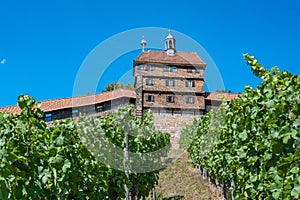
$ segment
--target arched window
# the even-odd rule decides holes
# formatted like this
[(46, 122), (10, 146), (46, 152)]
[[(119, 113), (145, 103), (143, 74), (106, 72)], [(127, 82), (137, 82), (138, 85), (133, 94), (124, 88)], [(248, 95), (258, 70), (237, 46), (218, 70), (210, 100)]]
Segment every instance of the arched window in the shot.
[(172, 41), (170, 39), (169, 44), (169, 48), (173, 48)]
[(165, 47), (167, 50), (168, 48), (168, 42), (166, 40)]

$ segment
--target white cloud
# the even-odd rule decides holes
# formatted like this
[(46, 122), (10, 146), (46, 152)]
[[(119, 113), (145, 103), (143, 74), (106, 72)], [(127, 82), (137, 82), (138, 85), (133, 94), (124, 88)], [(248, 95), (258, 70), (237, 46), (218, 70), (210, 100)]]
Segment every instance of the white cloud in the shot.
[(4, 58), (2, 58), (0, 62), (0, 64), (5, 64), (6, 63), (6, 59)]

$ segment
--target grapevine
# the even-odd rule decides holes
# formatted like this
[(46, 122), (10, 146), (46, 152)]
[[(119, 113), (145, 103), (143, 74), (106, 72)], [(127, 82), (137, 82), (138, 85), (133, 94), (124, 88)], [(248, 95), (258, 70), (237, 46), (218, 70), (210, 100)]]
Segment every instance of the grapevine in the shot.
[[(26, 95), (21, 95), (18, 99), (18, 105), (22, 110), (21, 114), (0, 113), (0, 199), (119, 199), (123, 199), (125, 196), (124, 184), (131, 186), (135, 185), (137, 196), (148, 196), (150, 189), (157, 183), (158, 177), (158, 170), (145, 173), (131, 173), (129, 181), (124, 172), (113, 168), (103, 161), (98, 159), (96, 155), (83, 143), (82, 139), (84, 135), (84, 131), (80, 128), (83, 124), (91, 122), (97, 124), (94, 126), (85, 126), (87, 134), (96, 129), (98, 133), (103, 133), (108, 137), (104, 137), (114, 145), (123, 147), (124, 135), (124, 128), (121, 124), (133, 124), (135, 129), (139, 134), (130, 137), (130, 150), (134, 152), (150, 152), (169, 145), (170, 141), (169, 135), (158, 132), (154, 128), (151, 113), (146, 114), (144, 121), (135, 118), (131, 112), (132, 108), (124, 108), (114, 114), (108, 115), (101, 117), (84, 117), (75, 122), (71, 119), (55, 121), (50, 124), (46, 124), (42, 119), (43, 113), (39, 108), (34, 99)], [(168, 148), (159, 155), (160, 156), (165, 156)], [(119, 124), (119, 118), (123, 118), (123, 123)], [(112, 152), (111, 156), (115, 156)]]
[[(233, 195), (237, 199), (300, 199), (300, 76), (291, 74), (285, 71), (281, 73), (278, 68), (274, 67), (268, 70), (261, 66), (253, 56), (243, 55), (254, 74), (263, 80), (256, 89), (246, 86), (243, 94), (234, 99), (225, 107), (226, 115), (224, 118), (224, 124), (220, 127), (212, 123), (215, 117), (212, 117), (214, 112), (211, 112), (201, 117), (198, 121), (197, 128), (188, 128), (188, 129), (197, 131), (189, 135), (195, 135), (188, 149), (194, 164), (203, 166), (210, 174), (212, 178), (230, 187)], [(203, 146), (208, 142), (207, 138), (217, 135), (218, 139), (213, 144), (209, 151), (203, 154)]]

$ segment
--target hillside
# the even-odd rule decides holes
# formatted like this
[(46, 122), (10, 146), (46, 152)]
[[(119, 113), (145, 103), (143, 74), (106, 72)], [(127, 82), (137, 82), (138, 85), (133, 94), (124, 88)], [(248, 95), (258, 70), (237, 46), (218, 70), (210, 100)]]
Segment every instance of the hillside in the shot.
[(171, 164), (164, 170), (160, 173), (158, 186), (156, 188), (156, 193), (158, 197), (158, 200), (215, 200), (221, 200), (223, 199), (213, 192), (209, 184), (205, 182), (197, 171), (192, 165), (188, 156), (186, 152), (179, 158)]

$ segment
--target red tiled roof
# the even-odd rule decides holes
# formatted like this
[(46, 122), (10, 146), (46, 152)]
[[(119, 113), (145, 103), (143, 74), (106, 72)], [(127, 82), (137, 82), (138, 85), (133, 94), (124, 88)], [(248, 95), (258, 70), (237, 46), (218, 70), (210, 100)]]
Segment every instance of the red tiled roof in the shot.
[[(68, 108), (78, 107), (97, 104), (100, 103), (107, 101), (115, 100), (119, 98), (125, 97), (132, 98), (136, 99), (135, 93), (134, 91), (125, 89), (118, 89), (113, 91), (100, 93), (101, 94), (91, 94), (84, 96), (69, 98), (65, 98), (50, 100), (48, 100), (40, 102), (42, 111), (46, 112), (63, 109)], [(224, 96), (227, 101), (231, 101), (234, 98), (238, 96), (239, 94), (228, 93), (216, 92), (205, 92), (204, 96), (206, 100), (221, 101)], [(9, 107), (0, 108), (0, 112), (13, 113), (20, 113), (21, 109), (17, 106), (7, 106)]]
[(21, 109), (17, 106), (8, 106), (6, 107), (0, 108), (0, 112), (11, 113), (21, 113)]
[(146, 52), (142, 52), (134, 61), (135, 63), (139, 62), (142, 63), (146, 62), (153, 63), (174, 64), (191, 65), (197, 66), (201, 66), (205, 67), (207, 65), (201, 59), (196, 52), (176, 52), (175, 55), (171, 56), (167, 55), (166, 52), (162, 51), (156, 51), (150, 50)]
[[(50, 100), (48, 100), (40, 102), (42, 111), (46, 112), (68, 108), (77, 107), (96, 104), (101, 103), (107, 101), (113, 100), (124, 97), (133, 98), (135, 98), (135, 92), (131, 90), (123, 89), (114, 90), (114, 91), (99, 93), (101, 94), (91, 94), (84, 96), (69, 98), (65, 98)], [(17, 106), (7, 106), (9, 107), (0, 108), (0, 112), (15, 113), (20, 113), (21, 109)]]
[(220, 101), (224, 98), (227, 100), (225, 101), (230, 101), (234, 98), (240, 95), (238, 94), (231, 93), (217, 92), (206, 92), (204, 95), (204, 96), (206, 100)]

